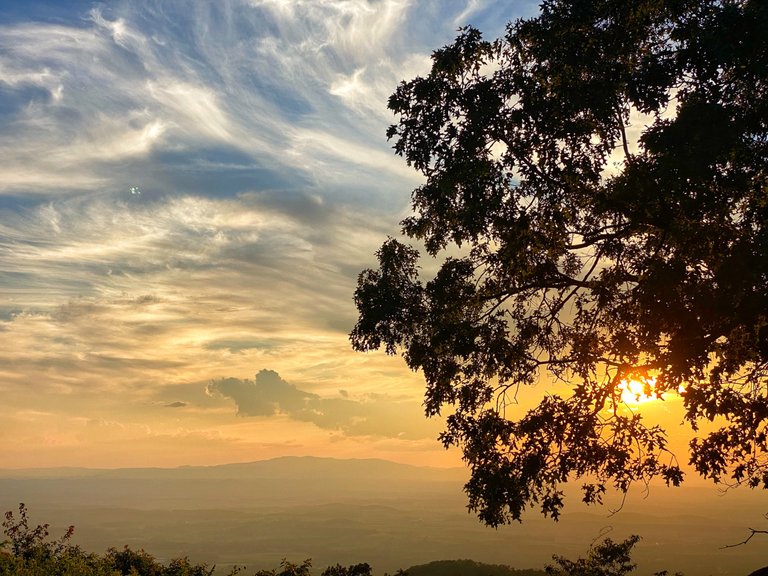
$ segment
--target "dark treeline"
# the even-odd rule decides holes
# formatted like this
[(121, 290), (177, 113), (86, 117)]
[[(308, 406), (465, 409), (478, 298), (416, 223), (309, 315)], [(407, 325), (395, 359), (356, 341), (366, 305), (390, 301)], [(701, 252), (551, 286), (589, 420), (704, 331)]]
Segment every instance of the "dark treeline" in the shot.
[(546, 573), (542, 570), (528, 569), (515, 569), (505, 565), (497, 564), (489, 564), (481, 563), (466, 559), (460, 560), (440, 560), (421, 565), (413, 566), (407, 570), (408, 576), (542, 576)]

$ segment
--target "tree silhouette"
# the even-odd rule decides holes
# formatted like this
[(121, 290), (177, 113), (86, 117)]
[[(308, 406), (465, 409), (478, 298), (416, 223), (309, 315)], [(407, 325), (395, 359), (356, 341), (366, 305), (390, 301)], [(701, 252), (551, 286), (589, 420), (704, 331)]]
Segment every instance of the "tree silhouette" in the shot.
[(337, 563), (337, 564), (327, 567), (321, 574), (321, 576), (372, 576), (372, 569), (370, 565), (366, 563), (362, 563), (351, 565), (347, 567), (341, 565)]
[[(556, 519), (563, 505), (562, 482), (581, 477), (585, 502), (599, 502), (608, 485), (626, 491), (633, 482), (659, 477), (677, 486), (684, 475), (668, 450), (665, 430), (621, 409), (620, 382), (638, 379), (650, 394), (683, 393), (686, 420), (696, 431), (701, 421), (715, 421), (715, 430), (691, 441), (690, 461), (698, 473), (713, 480), (767, 487), (768, 315), (768, 4), (747, 0), (545, 0), (538, 17), (509, 24), (504, 37), (487, 42), (475, 28), (463, 28), (454, 43), (434, 52), (430, 74), (401, 84), (388, 102), (400, 120), (387, 131), (397, 153), (426, 177), (412, 195), (414, 214), (402, 221), (402, 233), (422, 244), (430, 256), (442, 259), (436, 275), (421, 280), (418, 249), (390, 237), (378, 252), (379, 269), (362, 271), (354, 298), (360, 315), (350, 337), (355, 349), (400, 352), (410, 367), (425, 374), (427, 416), (448, 412), (442, 443), (461, 447), (472, 474), (466, 487), (470, 506), (490, 526), (515, 520), (532, 504)], [(507, 409), (518, 387), (543, 381), (566, 383), (570, 392), (544, 394), (539, 405), (521, 416)]]
[(555, 563), (546, 567), (546, 575), (551, 576), (624, 576), (634, 571), (636, 565), (631, 562), (631, 552), (635, 544), (641, 539), (634, 535), (621, 542), (615, 542), (609, 538), (593, 545), (590, 549), (586, 557), (573, 561), (561, 556), (555, 555), (553, 558)]
[(36, 557), (45, 558), (60, 556), (69, 546), (69, 542), (74, 532), (74, 526), (69, 526), (66, 532), (59, 538), (55, 540), (48, 540), (49, 532), (49, 524), (38, 525), (33, 528), (29, 526), (28, 511), (25, 503), (20, 503), (18, 507), (18, 519), (12, 511), (7, 511), (3, 523), (2, 521), (3, 532), (9, 539), (2, 544), (9, 545), (11, 554), (26, 560)]
[[(111, 547), (103, 556), (85, 552), (79, 547), (70, 543), (75, 527), (70, 525), (64, 535), (55, 540), (49, 540), (49, 524), (44, 524), (33, 527), (29, 525), (28, 513), (25, 503), (19, 503), (17, 518), (12, 511), (6, 512), (2, 525), (4, 534), (8, 539), (0, 544), (0, 576), (42, 576), (65, 575), (92, 576), (212, 576), (215, 570), (204, 564), (192, 564), (187, 557), (173, 559), (166, 565), (161, 564), (150, 554), (143, 550), (135, 551), (126, 546), (121, 551)], [(295, 576), (308, 576), (309, 572), (296, 572)], [(236, 567), (227, 574), (232, 576), (240, 570)]]
[(300, 564), (291, 562), (284, 558), (281, 562), (279, 571), (274, 569), (270, 570), (260, 570), (256, 572), (255, 576), (310, 576), (312, 564), (310, 559), (306, 559)]

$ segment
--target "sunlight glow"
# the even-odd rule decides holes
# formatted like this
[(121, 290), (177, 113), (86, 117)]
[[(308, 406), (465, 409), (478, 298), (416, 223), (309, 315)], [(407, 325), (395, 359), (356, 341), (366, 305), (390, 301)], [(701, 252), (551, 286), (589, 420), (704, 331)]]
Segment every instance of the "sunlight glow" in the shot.
[(661, 399), (655, 390), (656, 378), (631, 379), (625, 379), (621, 380), (617, 388), (617, 392), (620, 398), (621, 402), (631, 405), (637, 405)]
[(617, 398), (619, 402), (631, 406), (635, 406), (658, 400), (662, 401), (667, 400), (670, 394), (681, 395), (684, 391), (684, 387), (681, 386), (678, 390), (665, 390), (661, 393), (657, 387), (657, 379), (654, 377), (640, 377), (622, 379), (617, 386)]

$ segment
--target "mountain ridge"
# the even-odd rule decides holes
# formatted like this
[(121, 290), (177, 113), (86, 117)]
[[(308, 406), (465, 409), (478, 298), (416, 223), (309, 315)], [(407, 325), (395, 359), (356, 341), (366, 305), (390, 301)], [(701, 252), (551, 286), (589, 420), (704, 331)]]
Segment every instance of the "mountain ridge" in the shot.
[(266, 478), (295, 477), (297, 467), (323, 476), (334, 477), (346, 474), (351, 471), (364, 476), (379, 476), (383, 473), (396, 473), (410, 478), (422, 476), (444, 477), (451, 480), (466, 477), (466, 469), (461, 467), (444, 468), (406, 464), (378, 458), (341, 458), (306, 456), (282, 456), (269, 459), (211, 465), (185, 465), (173, 467), (135, 467), (97, 468), (68, 466), (37, 468), (0, 468), (0, 478), (44, 478), (59, 479), (83, 477), (99, 477), (124, 478), (150, 476), (162, 476), (182, 478), (241, 478), (255, 476)]

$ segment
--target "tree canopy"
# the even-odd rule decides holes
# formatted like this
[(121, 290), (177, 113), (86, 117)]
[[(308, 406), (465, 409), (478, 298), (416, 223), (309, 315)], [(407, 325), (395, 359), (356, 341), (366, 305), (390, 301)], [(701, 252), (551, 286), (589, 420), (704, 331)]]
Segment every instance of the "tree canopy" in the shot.
[[(546, 576), (625, 576), (634, 571), (636, 565), (631, 562), (631, 551), (640, 538), (634, 535), (621, 542), (615, 542), (609, 538), (593, 545), (586, 558), (580, 557), (575, 562), (558, 555), (553, 556), (555, 563), (546, 567)], [(664, 571), (653, 576), (667, 576), (668, 572)]]
[[(686, 420), (698, 435), (690, 444), (690, 463), (700, 475), (719, 481), (768, 488), (768, 33), (768, 3), (757, 0), (545, 0), (537, 17), (509, 23), (502, 38), (487, 40), (473, 27), (462, 28), (454, 43), (433, 52), (430, 74), (399, 84), (388, 104), (399, 120), (387, 131), (397, 153), (426, 177), (412, 193), (413, 215), (402, 221), (402, 231), (440, 264), (434, 276), (420, 273), (420, 249), (389, 237), (378, 251), (378, 268), (362, 271), (354, 298), (360, 315), (350, 337), (355, 349), (401, 353), (410, 368), (424, 372), (426, 415), (448, 414), (441, 442), (460, 447), (472, 473), (466, 488), (470, 506), (490, 526), (515, 520), (531, 505), (556, 518), (563, 505), (562, 483), (580, 478), (585, 502), (599, 502), (609, 485), (625, 492), (632, 483), (658, 477), (675, 486), (684, 478), (678, 462), (668, 449), (666, 430), (621, 407), (620, 382), (637, 379), (653, 393), (682, 392)], [(543, 381), (567, 384), (569, 393), (543, 393), (539, 405), (521, 415), (509, 406), (518, 388)], [(702, 421), (712, 421), (711, 430), (698, 430)]]

